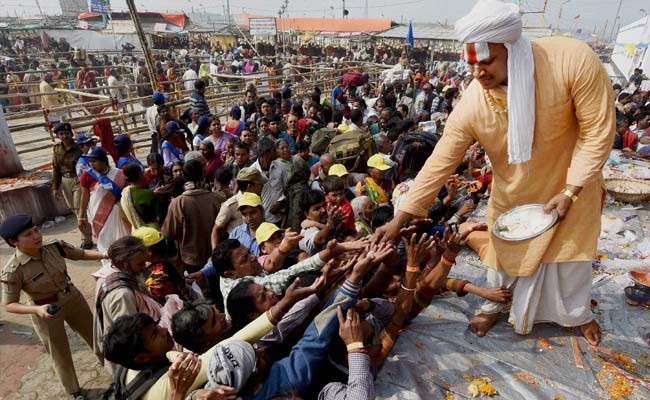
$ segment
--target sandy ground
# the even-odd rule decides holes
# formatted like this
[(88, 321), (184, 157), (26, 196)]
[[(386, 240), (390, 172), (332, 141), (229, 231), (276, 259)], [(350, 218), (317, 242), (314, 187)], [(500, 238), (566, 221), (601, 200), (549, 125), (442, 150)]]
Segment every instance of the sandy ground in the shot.
[[(10, 400), (63, 399), (67, 398), (52, 368), (52, 364), (32, 326), (29, 316), (6, 313), (0, 306), (0, 357), (2, 368), (0, 383), (0, 400)], [(88, 399), (99, 399), (102, 393), (111, 381), (111, 377), (98, 363), (92, 351), (72, 330), (68, 330), (68, 336), (71, 344), (76, 372), (81, 386), (88, 391)], [(81, 291), (92, 307), (94, 294), (94, 279), (89, 275), (100, 267), (99, 262), (91, 261), (68, 261), (68, 271), (74, 283)], [(44, 240), (53, 239), (60, 239), (76, 245), (80, 245), (80, 237), (76, 227), (76, 221), (73, 216), (68, 216), (64, 222), (43, 230)], [(13, 253), (12, 249), (3, 242), (0, 246), (0, 265), (4, 266)], [(20, 302), (26, 302), (25, 295)]]

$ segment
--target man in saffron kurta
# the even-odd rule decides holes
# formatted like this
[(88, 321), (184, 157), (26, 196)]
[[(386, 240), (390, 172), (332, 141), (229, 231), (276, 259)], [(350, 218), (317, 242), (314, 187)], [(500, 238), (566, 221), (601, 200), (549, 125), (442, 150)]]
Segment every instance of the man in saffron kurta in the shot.
[[(489, 266), (488, 284), (513, 288), (513, 298), (510, 319), (518, 333), (528, 334), (535, 322), (554, 322), (563, 326), (579, 326), (588, 342), (595, 344), (600, 340), (600, 332), (590, 310), (591, 262), (595, 258), (599, 234), (603, 178), (601, 171), (611, 148), (615, 126), (615, 117), (611, 84), (599, 59), (586, 44), (569, 38), (547, 38), (531, 41), (534, 64), (534, 135), (529, 159), (521, 163), (509, 161), (508, 132), (510, 108), (507, 101), (508, 80), (492, 67), (501, 62), (501, 69), (509, 69), (502, 60), (510, 55), (503, 44), (489, 43), (490, 59), (472, 65), (475, 80), (470, 85), (448, 120), (443, 137), (419, 174), (394, 220), (376, 233), (375, 241), (392, 239), (398, 235), (399, 227), (412, 218), (425, 216), (437, 193), (462, 159), (472, 141), (477, 140), (485, 149), (493, 165), (493, 190), (488, 206), (488, 226), (492, 226), (497, 216), (514, 207), (532, 203), (546, 203), (547, 211), (556, 208), (563, 219), (550, 230), (531, 240), (516, 242), (503, 241), (491, 235), (484, 263)], [(470, 323), (470, 329), (483, 336), (497, 319), (502, 307), (488, 301)], [(567, 189), (579, 197), (572, 202), (571, 195), (562, 194)]]

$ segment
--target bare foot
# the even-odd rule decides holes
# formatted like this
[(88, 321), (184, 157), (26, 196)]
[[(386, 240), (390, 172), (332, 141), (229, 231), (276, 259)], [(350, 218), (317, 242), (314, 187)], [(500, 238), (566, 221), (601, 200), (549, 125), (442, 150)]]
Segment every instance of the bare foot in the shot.
[(500, 313), (495, 313), (493, 314), (479, 314), (470, 320), (469, 325), (469, 329), (480, 337), (483, 337), (500, 317)]
[(495, 288), (481, 288), (476, 294), (488, 300), (502, 304), (506, 304), (511, 301), (512, 297), (512, 292), (508, 289), (504, 287), (497, 287)]
[(600, 342), (601, 337), (601, 333), (600, 328), (596, 321), (592, 320), (590, 322), (580, 326), (579, 328), (582, 335), (585, 339), (590, 345), (595, 346)]

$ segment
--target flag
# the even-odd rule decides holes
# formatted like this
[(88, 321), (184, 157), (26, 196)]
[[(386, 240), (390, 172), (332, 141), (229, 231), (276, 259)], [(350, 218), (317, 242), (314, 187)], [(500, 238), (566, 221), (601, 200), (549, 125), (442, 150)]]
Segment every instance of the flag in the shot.
[(414, 46), (414, 40), (412, 24), (413, 23), (409, 22), (409, 26), (408, 31), (406, 37), (406, 41), (410, 46), (412, 49)]

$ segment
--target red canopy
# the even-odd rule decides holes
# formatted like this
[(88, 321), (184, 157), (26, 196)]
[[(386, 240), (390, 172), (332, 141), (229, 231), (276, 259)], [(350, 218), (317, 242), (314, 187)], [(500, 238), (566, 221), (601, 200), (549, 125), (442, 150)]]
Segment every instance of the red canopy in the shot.
[(161, 14), (164, 20), (169, 23), (176, 26), (181, 27), (179, 28), (184, 29), (185, 25), (186, 17), (184, 13), (180, 13), (182, 14)]

